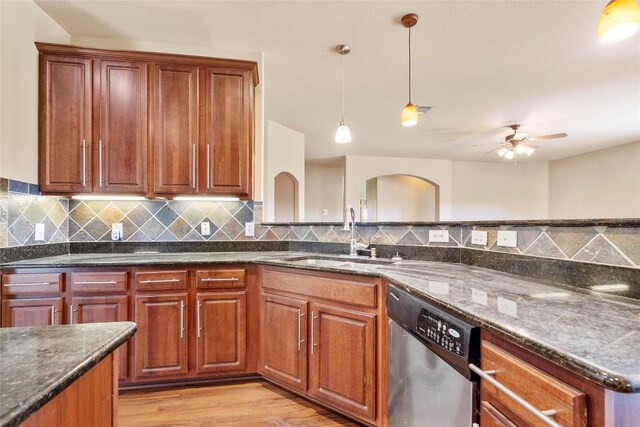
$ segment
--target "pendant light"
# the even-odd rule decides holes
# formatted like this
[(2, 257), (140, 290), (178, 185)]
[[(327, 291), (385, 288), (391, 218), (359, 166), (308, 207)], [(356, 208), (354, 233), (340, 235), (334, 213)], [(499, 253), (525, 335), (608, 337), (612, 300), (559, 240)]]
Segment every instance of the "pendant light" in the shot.
[(640, 29), (640, 5), (634, 0), (611, 0), (605, 7), (600, 17), (597, 29), (600, 40), (605, 43), (609, 43), (618, 41), (628, 37)]
[(340, 123), (335, 135), (335, 143), (347, 143), (351, 142), (351, 136), (350, 131), (344, 120), (345, 104), (345, 85), (344, 62), (344, 56), (350, 52), (350, 47), (344, 44), (337, 46), (336, 50), (342, 57), (342, 114)]
[(416, 25), (418, 18), (417, 14), (412, 13), (403, 16), (401, 20), (404, 27), (408, 28), (409, 32), (408, 45), (409, 83), (408, 88), (409, 97), (409, 101), (402, 111), (401, 116), (401, 122), (403, 126), (407, 127), (416, 125), (418, 121), (418, 111), (415, 105), (412, 104), (411, 99), (411, 32), (411, 28)]

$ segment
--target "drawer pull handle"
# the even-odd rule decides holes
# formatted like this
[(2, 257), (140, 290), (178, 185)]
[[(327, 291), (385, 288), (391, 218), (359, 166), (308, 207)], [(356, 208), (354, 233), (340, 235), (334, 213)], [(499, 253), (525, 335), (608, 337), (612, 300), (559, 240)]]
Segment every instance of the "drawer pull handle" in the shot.
[(180, 337), (181, 339), (184, 338), (184, 301), (180, 301)]
[(398, 296), (391, 292), (389, 292), (389, 295), (395, 299), (396, 301), (400, 301), (400, 298)]
[(491, 376), (495, 375), (495, 371), (484, 371), (475, 365), (473, 364), (469, 364), (469, 368), (480, 376), (484, 380), (485, 380), (494, 386), (533, 415), (540, 419), (544, 423), (549, 426), (556, 427), (560, 427), (562, 426), (548, 417), (558, 414), (556, 410), (548, 410), (540, 411), (527, 401)]
[(90, 285), (115, 284), (118, 282), (116, 281), (80, 281), (78, 282), (73, 282), (74, 285)]
[(229, 278), (204, 278), (200, 280), (203, 282), (222, 282), (235, 281), (239, 281), (240, 279), (235, 277), (231, 277)]
[(319, 316), (315, 316), (315, 312), (313, 311), (312, 310), (311, 330), (311, 354), (313, 355), (315, 351), (314, 350), (317, 345), (315, 341), (315, 321), (318, 317)]
[(5, 287), (20, 286), (47, 286), (51, 285), (51, 282), (34, 282), (32, 283), (10, 283), (2, 285)]
[(146, 284), (169, 283), (174, 283), (182, 281), (179, 279), (160, 279), (152, 280), (154, 279), (149, 279), (147, 280), (143, 280), (138, 283), (142, 284)]
[(51, 305), (51, 324), (52, 326), (55, 325), (55, 317), (56, 309), (55, 305)]

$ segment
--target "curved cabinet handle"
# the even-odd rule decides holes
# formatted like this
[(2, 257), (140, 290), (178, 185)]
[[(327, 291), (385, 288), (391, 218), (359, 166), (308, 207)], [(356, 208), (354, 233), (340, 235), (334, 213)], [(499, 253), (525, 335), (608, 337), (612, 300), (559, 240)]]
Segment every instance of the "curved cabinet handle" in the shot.
[(495, 371), (484, 371), (475, 365), (473, 364), (469, 364), (469, 368), (480, 376), (484, 380), (491, 384), (529, 412), (540, 420), (545, 424), (552, 427), (561, 427), (561, 425), (557, 423), (549, 417), (553, 416), (557, 414), (557, 410), (547, 410), (541, 411), (534, 407), (533, 405), (491, 376), (495, 374)]

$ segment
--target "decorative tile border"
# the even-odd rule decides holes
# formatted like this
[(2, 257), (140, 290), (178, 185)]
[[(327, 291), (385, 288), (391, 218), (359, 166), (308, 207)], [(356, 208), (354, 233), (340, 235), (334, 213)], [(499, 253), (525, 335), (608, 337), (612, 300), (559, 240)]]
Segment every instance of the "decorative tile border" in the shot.
[[(142, 201), (77, 201), (39, 195), (39, 188), (32, 184), (0, 178), (0, 247), (16, 247), (41, 244), (111, 241), (111, 223), (123, 222), (125, 242), (281, 241), (293, 242), (348, 243), (352, 234), (336, 224), (261, 224), (263, 202), (207, 202), (148, 200)], [(366, 244), (464, 248), (524, 256), (635, 268), (640, 268), (640, 227), (575, 226), (521, 225), (482, 226), (456, 225), (358, 224), (356, 228), (356, 241)], [(514, 249), (497, 246), (497, 230), (514, 230), (518, 232), (518, 245)], [(449, 230), (450, 239), (448, 243), (429, 243), (429, 229)], [(471, 243), (472, 230), (483, 230), (488, 232), (488, 245), (480, 246)], [(34, 241), (35, 223), (45, 223), (45, 242)], [(245, 223), (255, 221), (255, 236), (245, 237)], [(203, 221), (209, 224), (210, 236), (202, 235), (200, 225)]]

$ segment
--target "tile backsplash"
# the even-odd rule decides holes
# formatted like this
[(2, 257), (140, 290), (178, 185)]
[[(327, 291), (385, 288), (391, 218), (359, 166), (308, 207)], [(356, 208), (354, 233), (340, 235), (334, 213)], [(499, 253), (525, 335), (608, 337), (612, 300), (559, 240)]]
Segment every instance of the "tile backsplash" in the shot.
[[(243, 202), (177, 201), (150, 200), (140, 201), (80, 201), (40, 195), (36, 185), (0, 178), (0, 247), (10, 247), (54, 243), (111, 241), (111, 223), (121, 222), (124, 226), (124, 240), (132, 242), (277, 240), (344, 243), (349, 242), (350, 234), (337, 225), (261, 225), (262, 203), (250, 201)], [(361, 225), (356, 228), (358, 242), (377, 245), (444, 246), (511, 253), (521, 255), (586, 262), (591, 263), (640, 268), (640, 228), (595, 226), (517, 226), (505, 225), (488, 227), (480, 225), (446, 226), (412, 225)], [(508, 248), (496, 245), (498, 230), (514, 230), (518, 232), (517, 246)], [(429, 243), (429, 230), (449, 230), (449, 243)], [(480, 246), (472, 243), (470, 233), (474, 230), (487, 231), (487, 244)], [(35, 223), (45, 223), (45, 241), (35, 241)], [(244, 223), (256, 222), (255, 236), (246, 238)], [(203, 235), (200, 224), (204, 222), (209, 223), (210, 235)]]

